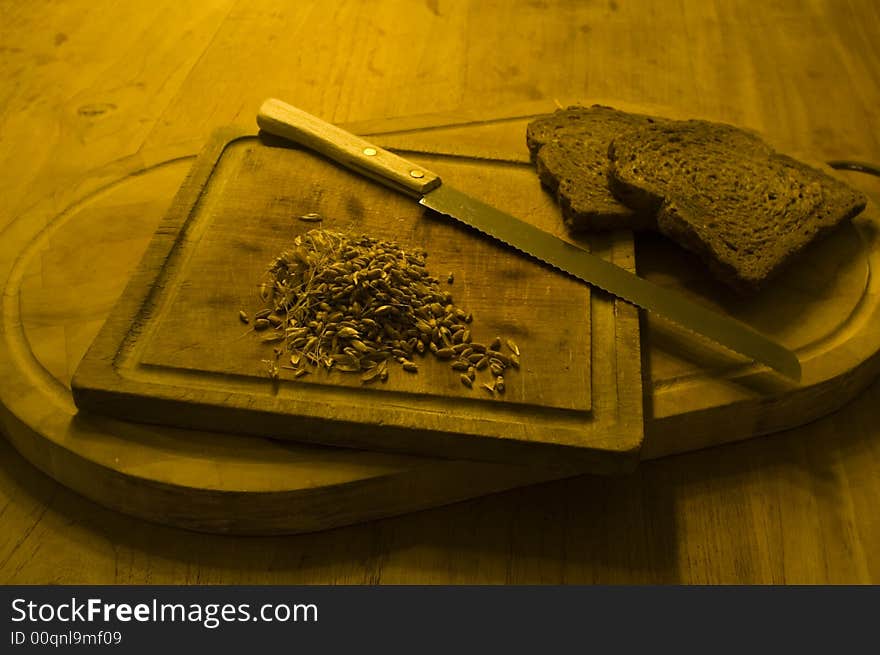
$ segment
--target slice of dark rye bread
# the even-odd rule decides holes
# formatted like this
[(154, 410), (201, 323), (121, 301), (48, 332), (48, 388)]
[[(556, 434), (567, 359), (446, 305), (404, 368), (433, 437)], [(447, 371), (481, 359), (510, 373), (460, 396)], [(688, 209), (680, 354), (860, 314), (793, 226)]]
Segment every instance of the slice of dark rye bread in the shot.
[(653, 226), (653, 214), (628, 208), (613, 196), (607, 183), (608, 149), (613, 138), (623, 133), (664, 120), (646, 115), (628, 113), (599, 105), (589, 107), (572, 106), (538, 118), (529, 123), (526, 136), (527, 144), (542, 184), (556, 196), (566, 225), (571, 231), (590, 231), (620, 229), (642, 229)]
[(865, 196), (823, 172), (773, 150), (759, 136), (726, 124), (692, 120), (659, 122), (622, 133), (613, 138), (608, 151), (608, 183), (614, 196), (637, 211), (656, 215), (657, 230), (699, 255), (718, 279), (743, 292), (757, 290), (805, 246), (866, 208)]

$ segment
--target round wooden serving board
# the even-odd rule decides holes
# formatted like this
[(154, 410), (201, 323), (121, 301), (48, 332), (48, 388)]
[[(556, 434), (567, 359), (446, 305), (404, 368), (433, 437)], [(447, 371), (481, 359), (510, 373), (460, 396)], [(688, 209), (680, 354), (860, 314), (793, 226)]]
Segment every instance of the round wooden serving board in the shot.
[[(12, 444), (32, 463), (62, 483), (97, 502), (146, 519), (203, 531), (266, 534), (310, 531), (402, 513), (557, 477), (561, 474), (542, 469), (307, 446), (255, 438), (134, 424), (77, 412), (68, 389), (73, 372), (119, 295), (195, 157), (190, 146), (172, 151), (148, 153), (87, 175), (76, 189), (36, 200), (30, 211), (16, 219), (2, 234), (18, 257), (0, 262), (0, 279), (4, 279), (0, 357), (0, 403), (4, 428)], [(804, 423), (836, 409), (860, 391), (878, 372), (880, 341), (877, 318), (878, 209), (874, 204), (852, 225), (843, 228), (813, 249), (761, 296), (748, 300), (734, 300), (706, 279), (698, 263), (660, 238), (639, 239), (636, 250), (639, 273), (660, 283), (675, 286), (738, 317), (796, 349), (804, 368), (804, 380), (797, 387), (700, 341), (654, 317), (643, 317), (643, 335), (646, 438), (641, 456), (649, 458), (763, 434)], [(488, 157), (527, 160), (523, 136), (527, 113), (486, 124), (486, 117), (460, 117), (456, 124), (432, 118), (351, 126), (387, 146), (438, 151), (437, 143)], [(552, 109), (541, 105), (534, 114)]]

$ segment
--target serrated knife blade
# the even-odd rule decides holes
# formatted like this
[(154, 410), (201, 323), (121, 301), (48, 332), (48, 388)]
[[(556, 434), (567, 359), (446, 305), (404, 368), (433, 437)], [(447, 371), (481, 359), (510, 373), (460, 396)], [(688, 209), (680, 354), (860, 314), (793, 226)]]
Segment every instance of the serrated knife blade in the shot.
[(718, 344), (767, 366), (793, 380), (799, 380), (801, 375), (800, 363), (795, 353), (741, 322), (705, 307), (672, 290), (652, 283), (578, 247), (445, 184), (435, 174), (392, 153), (371, 144), (337, 127), (279, 100), (269, 99), (262, 104), (257, 117), (258, 126), (266, 132), (288, 139), (325, 155), (347, 167), (398, 191), (416, 198), (421, 205), (458, 221), (558, 270), (661, 316)]

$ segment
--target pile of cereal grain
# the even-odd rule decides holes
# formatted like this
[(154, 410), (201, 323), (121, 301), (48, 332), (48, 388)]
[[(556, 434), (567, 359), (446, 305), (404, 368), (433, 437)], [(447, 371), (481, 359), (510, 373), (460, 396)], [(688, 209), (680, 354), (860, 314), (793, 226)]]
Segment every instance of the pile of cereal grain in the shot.
[[(397, 362), (405, 372), (418, 373), (417, 356), (430, 356), (449, 361), (464, 385), (471, 389), (480, 370), (491, 373), (492, 381), (481, 385), (492, 394), (505, 392), (504, 371), (509, 367), (519, 367), (519, 347), (507, 339), (508, 353), (501, 353), (501, 339), (497, 337), (488, 345), (473, 342), (470, 327), (472, 315), (454, 305), (452, 296), (426, 268), (426, 252), (407, 252), (395, 243), (364, 236), (356, 237), (321, 229), (296, 237), (292, 248), (281, 253), (271, 264), (259, 291), (265, 307), (254, 315), (253, 329), (261, 333), (264, 342), (275, 344), (276, 361), (289, 353), (290, 366), (282, 365), (297, 378), (319, 368), (359, 374), (363, 383), (387, 380), (389, 362)], [(279, 366), (272, 360), (265, 360), (271, 377), (279, 377)], [(249, 317), (241, 311), (240, 320), (249, 322)]]

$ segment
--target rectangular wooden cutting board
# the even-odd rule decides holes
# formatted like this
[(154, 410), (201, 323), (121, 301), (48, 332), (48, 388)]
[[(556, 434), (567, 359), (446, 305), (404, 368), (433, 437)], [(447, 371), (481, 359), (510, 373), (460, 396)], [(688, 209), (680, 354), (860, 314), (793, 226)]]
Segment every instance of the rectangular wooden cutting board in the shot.
[[(637, 464), (643, 433), (638, 322), (634, 312), (620, 321), (611, 302), (596, 302), (588, 287), (436, 214), (311, 152), (239, 132), (226, 131), (216, 135), (201, 153), (120, 301), (78, 369), (72, 384), (76, 404), (84, 409), (133, 420), (361, 448), (554, 466), (599, 472), (629, 470)], [(426, 250), (428, 268), (461, 309), (473, 313), (473, 340), (488, 343), (496, 336), (513, 339), (521, 348), (521, 368), (506, 371), (504, 394), (489, 394), (480, 384), (491, 379), (482, 372), (472, 390), (465, 387), (446, 361), (417, 357), (418, 374), (407, 373), (394, 364), (386, 383), (364, 385), (358, 375), (323, 370), (295, 379), (284, 354), (276, 359), (273, 347), (237, 319), (240, 309), (250, 314), (261, 306), (258, 288), (269, 263), (299, 235), (316, 228), (394, 241), (407, 251)], [(564, 236), (553, 199), (541, 189), (529, 162), (438, 148), (434, 151), (402, 153), (457, 187), (560, 236)], [(632, 258), (629, 237), (619, 235), (596, 240), (592, 249), (610, 258)], [(492, 136), (499, 128), (490, 122), (469, 128)], [(267, 376), (267, 360), (281, 366), (277, 382)], [(304, 222), (297, 218), (309, 212), (321, 215), (321, 223)]]

